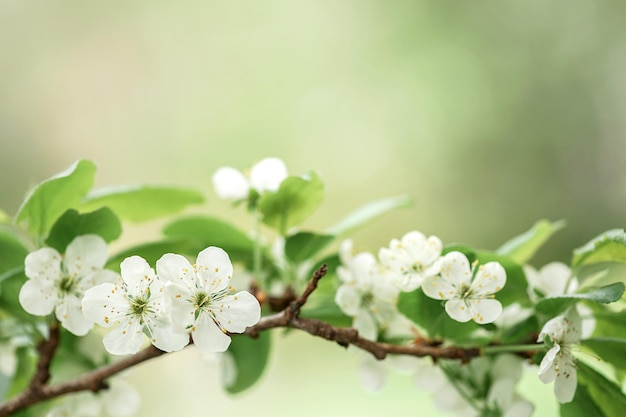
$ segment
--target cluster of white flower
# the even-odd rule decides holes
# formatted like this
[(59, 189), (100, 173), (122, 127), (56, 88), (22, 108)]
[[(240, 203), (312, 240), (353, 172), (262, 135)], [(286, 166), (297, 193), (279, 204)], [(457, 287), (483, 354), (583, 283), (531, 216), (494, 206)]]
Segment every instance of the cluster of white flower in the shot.
[(27, 255), (25, 262), (25, 272), (28, 279), (21, 289), (19, 298), (23, 308), (31, 314), (46, 316), (54, 310), (59, 321), (66, 329), (77, 335), (85, 335), (96, 324), (113, 329), (104, 336), (103, 344), (108, 352), (119, 355), (136, 353), (144, 343), (144, 333), (157, 348), (168, 352), (180, 350), (189, 343), (190, 334), (196, 346), (204, 352), (224, 352), (230, 344), (229, 333), (240, 333), (260, 320), (260, 304), (253, 295), (245, 291), (233, 294), (235, 290), (228, 284), (234, 271), (229, 257), (221, 248), (211, 247), (201, 251), (194, 266), (181, 255), (167, 254), (157, 261), (156, 272), (140, 256), (131, 256), (121, 263), (121, 276), (104, 269), (107, 257), (107, 246), (103, 239), (94, 234), (76, 237), (68, 246), (64, 257), (52, 248), (44, 248)]
[(213, 185), (216, 193), (220, 198), (227, 199), (234, 199), (238, 200), (247, 198), (251, 188), (260, 194), (266, 191), (276, 191), (282, 182), (288, 175), (286, 167), (283, 161), (278, 158), (267, 158), (258, 162), (251, 168), (249, 176), (244, 175), (241, 171), (231, 167), (223, 167), (218, 169), (212, 177)]
[(496, 320), (502, 312), (502, 304), (494, 298), (494, 293), (503, 288), (506, 282), (506, 274), (504, 269), (498, 262), (491, 262), (472, 269), (467, 258), (462, 252), (451, 252), (441, 257), (442, 247), (441, 240), (435, 236), (428, 237), (417, 231), (411, 231), (398, 240), (392, 239), (389, 246), (379, 250), (379, 263), (372, 254), (365, 252), (352, 256), (352, 242), (343, 243), (340, 252), (342, 264), (337, 271), (338, 275), (343, 282), (336, 295), (336, 302), (344, 313), (354, 318), (354, 325), (363, 337), (375, 340), (380, 332), (385, 330), (398, 314), (396, 308), (397, 298), (400, 291), (411, 292), (421, 287), (425, 295), (432, 298), (446, 301), (445, 310), (452, 319), (462, 322), (473, 320), (481, 324), (490, 323)]

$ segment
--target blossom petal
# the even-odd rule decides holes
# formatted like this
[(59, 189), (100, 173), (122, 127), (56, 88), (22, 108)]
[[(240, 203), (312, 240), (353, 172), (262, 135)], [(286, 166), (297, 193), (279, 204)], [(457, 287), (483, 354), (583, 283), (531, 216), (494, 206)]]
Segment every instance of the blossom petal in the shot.
[(86, 291), (82, 300), (82, 311), (86, 318), (104, 327), (110, 327), (118, 321), (123, 320), (129, 309), (128, 301), (125, 297), (122, 287), (112, 283), (103, 283)]
[(66, 329), (75, 335), (82, 336), (88, 333), (93, 326), (93, 322), (85, 317), (82, 311), (81, 303), (81, 299), (73, 295), (65, 295), (56, 306), (55, 313), (57, 318)]
[(367, 312), (361, 312), (354, 318), (352, 327), (356, 328), (358, 331), (360, 336), (366, 339), (372, 340), (376, 340), (378, 336), (378, 329), (375, 321), (372, 315)]
[(156, 272), (159, 278), (162, 280), (187, 289), (190, 292), (194, 291), (197, 286), (197, 278), (193, 267), (185, 257), (177, 254), (168, 253), (162, 256), (156, 263)]
[(114, 328), (104, 337), (103, 341), (105, 348), (109, 353), (119, 355), (133, 354), (139, 351), (144, 341), (143, 326), (135, 319), (127, 319)]
[(478, 270), (472, 282), (471, 287), (474, 291), (475, 294), (486, 294), (484, 295), (492, 294), (501, 290), (506, 283), (506, 272), (500, 263), (496, 262), (489, 262), (489, 263), (479, 266)]
[(61, 255), (55, 250), (51, 248), (43, 248), (28, 254), (25, 259), (25, 274), (28, 278), (47, 281), (55, 281), (61, 278)]
[(161, 350), (168, 352), (178, 351), (185, 347), (189, 342), (189, 334), (182, 332), (175, 332), (171, 326), (161, 324), (149, 325), (147, 329), (150, 336), (152, 344)]
[(209, 293), (214, 293), (223, 290), (228, 286), (233, 273), (233, 266), (227, 253), (222, 248), (211, 246), (200, 252), (196, 262), (197, 274), (202, 283), (202, 287)]
[(226, 199), (242, 199), (247, 197), (249, 192), (249, 186), (248, 179), (237, 169), (230, 167), (221, 167), (212, 175), (212, 181), (214, 189), (219, 198)]
[(469, 309), (464, 300), (460, 299), (452, 299), (447, 301), (445, 305), (445, 309), (449, 316), (453, 319), (460, 322), (467, 322), (472, 319), (472, 313), (470, 307)]
[(492, 299), (472, 299), (465, 302), (469, 306), (472, 313), (472, 319), (476, 322), (480, 324), (492, 323), (499, 317), (502, 312), (502, 305), (498, 300)]
[(288, 175), (287, 169), (283, 161), (278, 158), (267, 158), (258, 162), (251, 168), (250, 177), (250, 186), (260, 193), (266, 191), (277, 191), (282, 182)]
[(555, 395), (560, 403), (568, 403), (573, 400), (577, 386), (577, 372), (575, 367), (571, 363), (564, 360), (561, 364), (561, 367), (555, 381), (554, 390)]
[(99, 271), (94, 271), (81, 278), (76, 284), (76, 290), (81, 293), (83, 293), (87, 290), (97, 285), (104, 283), (112, 283), (116, 282), (119, 277), (118, 273), (108, 270), (97, 270)]
[(454, 284), (458, 287), (464, 286), (469, 287), (471, 279), (471, 271), (469, 262), (466, 256), (462, 253), (457, 251), (453, 251), (444, 256), (441, 261), (441, 269), (440, 273), (442, 278)]
[(336, 304), (340, 307), (343, 312), (349, 316), (353, 317), (357, 315), (359, 311), (359, 307), (361, 302), (361, 295), (359, 291), (352, 285), (345, 284), (339, 287), (335, 295), (335, 300)]
[(556, 343), (545, 355), (542, 360), (539, 368), (538, 375), (539, 379), (544, 383), (548, 383), (556, 379), (557, 373), (553, 365), (556, 357), (560, 350), (560, 346)]
[(140, 402), (140, 397), (138, 392), (132, 384), (118, 378), (113, 378), (108, 380), (109, 389), (102, 391), (101, 396), (103, 407), (108, 415), (119, 417), (129, 417), (135, 415), (139, 408)]
[(217, 309), (213, 310), (214, 315), (222, 327), (233, 333), (242, 333), (247, 327), (255, 325), (260, 320), (260, 305), (258, 301), (253, 295), (246, 291), (241, 291), (234, 295), (224, 297)]
[(19, 300), (24, 310), (33, 315), (44, 316), (50, 314), (53, 310), (58, 300), (56, 290), (50, 281), (44, 281), (33, 279), (28, 279), (23, 285), (20, 290), (19, 296)]
[(76, 237), (67, 247), (65, 257), (64, 264), (70, 276), (82, 276), (92, 271), (101, 269), (105, 264), (108, 257), (108, 250), (106, 242), (98, 235), (91, 234)]
[(371, 392), (378, 392), (384, 385), (387, 378), (387, 370), (382, 362), (366, 356), (360, 363), (359, 368), (359, 376), (364, 387)]
[(128, 291), (130, 294), (135, 296), (143, 293), (155, 278), (155, 274), (153, 270), (149, 265), (146, 260), (139, 256), (132, 256), (125, 259), (122, 262), (120, 266), (122, 278), (128, 287)]
[(192, 336), (194, 343), (201, 352), (208, 353), (223, 352), (227, 350), (231, 342), (231, 338), (222, 331), (208, 314), (200, 314), (192, 330)]
[(437, 275), (435, 276), (428, 277), (423, 280), (421, 287), (425, 295), (431, 298), (441, 300), (448, 300), (457, 297), (459, 290), (457, 284), (455, 282)]

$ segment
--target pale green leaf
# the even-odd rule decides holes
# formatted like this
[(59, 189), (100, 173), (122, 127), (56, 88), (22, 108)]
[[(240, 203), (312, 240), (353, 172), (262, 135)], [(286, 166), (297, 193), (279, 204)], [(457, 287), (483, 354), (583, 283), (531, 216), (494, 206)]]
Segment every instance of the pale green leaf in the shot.
[(603, 337), (599, 338), (592, 338), (581, 341), (581, 344), (590, 348), (603, 360), (622, 370), (626, 370), (626, 340), (614, 337)]
[(89, 211), (106, 206), (112, 209), (119, 217), (136, 222), (145, 221), (177, 213), (191, 205), (205, 202), (202, 194), (194, 190), (170, 186), (138, 185), (136, 186), (116, 186), (95, 190), (88, 194), (81, 207), (82, 211)]
[(620, 282), (616, 282), (599, 288), (589, 288), (583, 293), (579, 293), (565, 294), (560, 296), (545, 298), (539, 301), (535, 307), (537, 311), (555, 316), (577, 302), (582, 300), (593, 301), (602, 304), (606, 304), (618, 301), (624, 293), (624, 284)]
[(233, 394), (241, 392), (251, 387), (257, 382), (264, 372), (269, 357), (271, 336), (269, 332), (261, 332), (258, 338), (254, 339), (244, 336), (234, 336), (227, 352), (232, 355), (236, 369), (235, 372), (236, 376), (234, 381), (231, 384), (224, 387), (229, 393)]
[(340, 221), (327, 230), (329, 234), (338, 235), (344, 234), (357, 228), (395, 209), (400, 208), (407, 207), (413, 204), (413, 198), (403, 195), (383, 199), (370, 202), (350, 213)]
[(92, 187), (94, 179), (96, 168), (92, 161), (80, 160), (75, 163), (68, 169), (42, 182), (33, 189), (19, 208), (16, 218), (17, 224), (26, 224), (29, 231), (43, 237), (56, 221), (67, 209), (78, 207), (82, 199)]
[(113, 241), (120, 237), (122, 230), (121, 222), (112, 210), (107, 207), (103, 207), (95, 211), (88, 213), (80, 213), (73, 209), (66, 211), (57, 221), (53, 226), (47, 239), (46, 244), (56, 249), (61, 253), (65, 251), (68, 245), (75, 237), (87, 234), (95, 234), (100, 236), (107, 242)]
[(517, 263), (522, 264), (527, 263), (537, 251), (552, 235), (565, 226), (565, 222), (561, 221), (551, 222), (547, 220), (539, 220), (527, 231), (515, 237), (508, 241), (495, 251), (496, 253), (507, 256)]
[(334, 240), (335, 236), (322, 234), (318, 234), (310, 232), (299, 232), (286, 238), (285, 243), (285, 255), (291, 262), (298, 263), (310, 259), (322, 250)]
[(583, 246), (575, 250), (573, 256), (572, 265), (575, 269), (586, 265), (608, 262), (626, 263), (626, 234), (623, 229), (615, 229), (606, 232), (593, 239)]

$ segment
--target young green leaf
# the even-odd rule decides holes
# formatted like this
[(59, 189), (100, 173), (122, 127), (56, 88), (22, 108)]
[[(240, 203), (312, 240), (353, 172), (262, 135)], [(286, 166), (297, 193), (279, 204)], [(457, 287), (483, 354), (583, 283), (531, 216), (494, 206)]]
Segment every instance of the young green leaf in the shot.
[(267, 225), (276, 229), (283, 235), (292, 227), (299, 224), (311, 215), (319, 206), (323, 200), (324, 192), (324, 188), (323, 184), (315, 172), (310, 172), (308, 175), (299, 177), (295, 176), (291, 176), (287, 178), (282, 182), (277, 192), (266, 192), (261, 195), (258, 202), (258, 208), (262, 216), (262, 221)]
[(626, 340), (621, 338), (607, 337), (600, 338), (593, 338), (582, 340), (581, 344), (590, 348), (602, 359), (617, 368), (622, 370), (626, 370)]
[(610, 262), (626, 263), (626, 234), (623, 229), (615, 229), (606, 232), (593, 239), (583, 246), (575, 250), (573, 255), (572, 264), (572, 268), (579, 268), (583, 266), (597, 263)]
[(215, 217), (200, 215), (191, 215), (173, 221), (164, 227), (163, 233), (170, 238), (185, 239), (195, 243), (197, 248), (193, 256), (197, 255), (201, 250), (209, 246), (218, 246), (225, 250), (229, 255), (233, 261), (241, 261), (246, 262), (251, 260), (254, 246), (254, 242), (246, 233), (227, 222)]
[(331, 235), (318, 234), (311, 232), (299, 232), (286, 238), (285, 243), (285, 255), (291, 262), (298, 263), (310, 259), (322, 250), (334, 240), (335, 236)]
[(370, 202), (350, 213), (340, 221), (331, 227), (328, 231), (329, 234), (336, 235), (344, 234), (357, 228), (395, 209), (400, 208), (407, 207), (413, 204), (413, 199), (408, 196), (403, 195), (383, 199)]
[(77, 236), (88, 234), (95, 234), (100, 236), (107, 242), (113, 241), (120, 237), (122, 230), (122, 226), (120, 221), (113, 211), (107, 207), (103, 207), (95, 211), (81, 214), (77, 211), (73, 209), (67, 210), (57, 221), (53, 226), (47, 239), (46, 244), (62, 253), (66, 250), (68, 244)]
[(618, 385), (608, 379), (589, 366), (579, 360), (577, 363), (578, 371), (578, 383), (584, 385), (594, 402), (602, 411), (606, 417), (623, 417), (626, 406), (626, 397)]
[(84, 212), (105, 206), (109, 207), (119, 216), (130, 221), (139, 222), (145, 221), (176, 213), (191, 205), (205, 202), (202, 194), (194, 190), (170, 186), (138, 185), (140, 186), (118, 186), (95, 190), (88, 194), (81, 208)]
[(233, 394), (241, 392), (253, 386), (259, 379), (262, 375), (265, 369), (269, 355), (271, 335), (269, 332), (263, 332), (255, 339), (243, 336), (241, 337), (234, 337), (228, 350), (228, 354), (232, 355), (236, 369), (235, 372), (235, 379), (224, 387), (229, 393)]
[(602, 304), (606, 304), (618, 301), (622, 297), (625, 288), (623, 283), (617, 282), (598, 288), (591, 288), (582, 293), (565, 294), (560, 296), (545, 298), (539, 301), (535, 307), (537, 311), (551, 315), (557, 315), (565, 309), (579, 301), (584, 300), (593, 301)]
[(16, 267), (22, 266), (28, 251), (20, 241), (12, 234), (8, 231), (0, 229), (0, 275)]
[(56, 221), (67, 209), (78, 207), (82, 199), (92, 187), (94, 179), (96, 168), (92, 161), (80, 160), (75, 163), (68, 169), (42, 182), (33, 189), (19, 208), (16, 218), (18, 224), (26, 223), (29, 231), (43, 237)]
[(520, 264), (527, 263), (537, 251), (552, 235), (565, 226), (565, 221), (551, 222), (547, 220), (539, 220), (527, 231), (522, 234), (515, 237), (508, 241), (495, 251), (497, 254), (506, 256)]

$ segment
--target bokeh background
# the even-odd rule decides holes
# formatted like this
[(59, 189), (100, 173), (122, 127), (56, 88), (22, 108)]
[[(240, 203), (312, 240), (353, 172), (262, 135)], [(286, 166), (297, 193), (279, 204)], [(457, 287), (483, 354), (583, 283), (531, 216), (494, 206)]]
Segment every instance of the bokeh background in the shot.
[[(578, 2), (555, 0), (461, 2), (451, 1), (236, 1), (167, 1), (103, 2), (0, 0), (0, 207), (12, 215), (30, 186), (84, 157), (98, 163), (97, 186), (140, 183), (186, 184), (206, 192), (209, 201), (203, 210), (248, 225), (246, 217), (214, 197), (209, 183), (212, 172), (224, 164), (244, 169), (265, 156), (283, 157), (293, 174), (316, 168), (328, 186), (324, 205), (305, 226), (322, 229), (369, 200), (407, 193), (415, 197), (416, 205), (380, 219), (353, 235), (357, 248), (374, 251), (412, 228), (440, 236), (444, 242), (461, 242), (492, 249), (541, 218), (568, 220), (568, 225), (535, 259), (536, 267), (552, 260), (567, 261), (572, 250), (602, 231), (625, 225), (626, 191), (626, 3), (618, 1)], [(130, 375), (144, 397), (139, 416), (204, 415), (244, 416), (250, 414), (280, 416), (435, 414), (427, 395), (419, 394), (408, 377), (392, 376), (381, 392), (368, 395), (359, 385), (355, 358), (337, 346), (295, 334), (285, 338), (279, 335), (267, 374), (253, 391), (231, 399), (220, 392), (215, 366), (202, 363), (193, 349), (142, 366)], [(538, 415), (555, 414), (550, 388), (534, 384), (532, 374), (524, 380), (524, 392), (547, 401)], [(130, 230), (119, 246), (157, 233), (157, 224)]]

